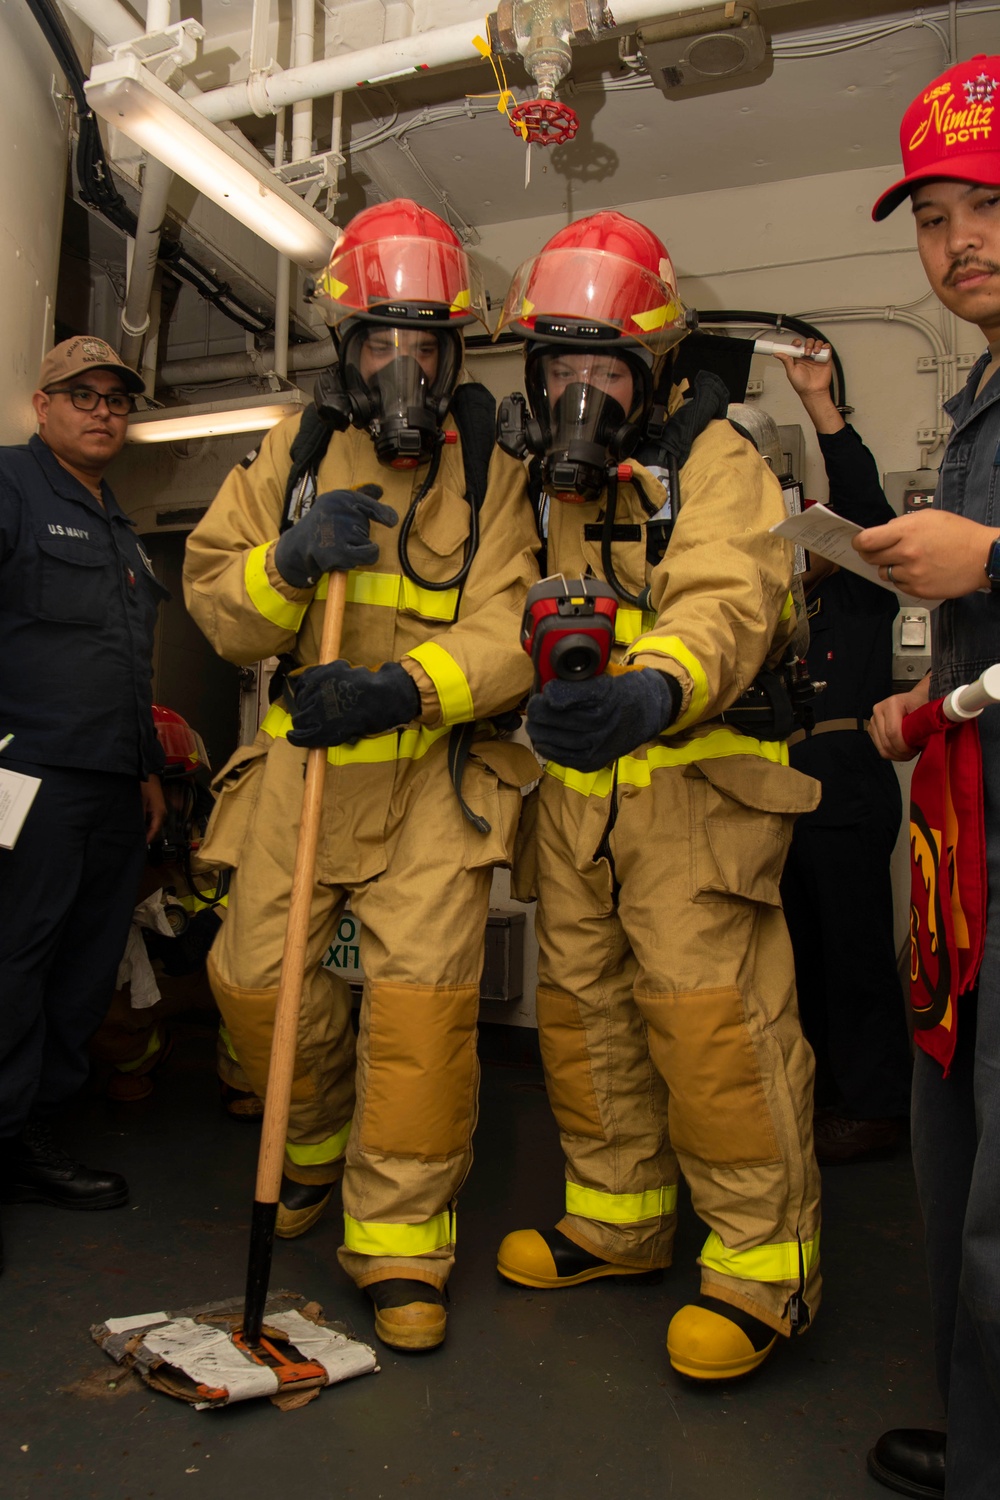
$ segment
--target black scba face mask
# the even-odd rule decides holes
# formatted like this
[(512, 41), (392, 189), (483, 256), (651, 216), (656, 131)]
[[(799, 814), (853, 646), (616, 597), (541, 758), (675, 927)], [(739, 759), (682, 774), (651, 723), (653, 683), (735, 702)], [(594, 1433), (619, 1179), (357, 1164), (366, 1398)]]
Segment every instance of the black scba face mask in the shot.
[(526, 367), (526, 385), (534, 421), (527, 423), (525, 435), (528, 446), (542, 458), (542, 478), (546, 489), (557, 499), (580, 502), (596, 500), (605, 488), (609, 468), (626, 458), (636, 447), (651, 400), (651, 368), (637, 351), (622, 350), (613, 354), (541, 346), (530, 350)]
[(379, 462), (395, 468), (414, 468), (432, 455), (440, 443), (441, 429), (458, 381), (462, 360), (462, 338), (456, 329), (437, 327), (402, 327), (374, 321), (352, 320), (344, 326), (338, 341), (339, 362), (322, 393), (323, 406), (370, 433)]

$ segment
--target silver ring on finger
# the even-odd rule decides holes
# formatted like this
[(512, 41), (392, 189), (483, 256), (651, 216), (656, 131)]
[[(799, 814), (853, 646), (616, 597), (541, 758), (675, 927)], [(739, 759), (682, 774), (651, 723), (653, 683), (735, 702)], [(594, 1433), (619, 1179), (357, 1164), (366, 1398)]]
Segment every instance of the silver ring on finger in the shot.
[(893, 565), (889, 564), (886, 569), (886, 579), (891, 585), (894, 581), (893, 576)]

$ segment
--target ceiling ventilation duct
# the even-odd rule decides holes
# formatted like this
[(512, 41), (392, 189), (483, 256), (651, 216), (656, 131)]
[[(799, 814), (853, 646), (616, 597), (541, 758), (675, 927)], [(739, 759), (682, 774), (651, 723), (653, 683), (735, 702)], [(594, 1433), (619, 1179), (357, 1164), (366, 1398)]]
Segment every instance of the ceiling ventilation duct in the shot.
[(757, 70), (770, 56), (768, 39), (760, 23), (756, 5), (742, 0), (729, 0), (729, 3), (703, 6), (667, 20), (644, 26), (636, 34), (637, 49), (643, 58), (654, 82), (670, 97), (676, 97), (683, 91), (731, 82)]

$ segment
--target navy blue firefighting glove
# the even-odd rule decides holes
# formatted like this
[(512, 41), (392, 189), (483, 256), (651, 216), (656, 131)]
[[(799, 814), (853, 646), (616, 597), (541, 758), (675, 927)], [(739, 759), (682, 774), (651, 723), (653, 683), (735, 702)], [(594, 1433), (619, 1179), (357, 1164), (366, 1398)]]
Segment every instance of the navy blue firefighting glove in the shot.
[(329, 664), (307, 668), (299, 676), (289, 679), (289, 686), (294, 685), (292, 713), (293, 730), (287, 736), (289, 743), (302, 747), (325, 747), (355, 742), (364, 737), (381, 733), (411, 721), (421, 713), (420, 693), (414, 681), (399, 663), (385, 663), (376, 672), (341, 659)]
[(582, 772), (595, 772), (663, 732), (676, 717), (681, 701), (681, 686), (671, 675), (649, 668), (602, 675), (583, 681), (550, 680), (528, 703), (527, 728), (534, 747), (543, 757)]
[(278, 539), (274, 554), (274, 564), (281, 577), (292, 587), (304, 589), (315, 586), (323, 574), (332, 571), (342, 572), (373, 565), (379, 557), (379, 547), (369, 536), (370, 522), (375, 521), (387, 527), (394, 526), (399, 518), (393, 508), (378, 503), (383, 492), (379, 485), (369, 484), (354, 490), (334, 490), (318, 496), (305, 516)]

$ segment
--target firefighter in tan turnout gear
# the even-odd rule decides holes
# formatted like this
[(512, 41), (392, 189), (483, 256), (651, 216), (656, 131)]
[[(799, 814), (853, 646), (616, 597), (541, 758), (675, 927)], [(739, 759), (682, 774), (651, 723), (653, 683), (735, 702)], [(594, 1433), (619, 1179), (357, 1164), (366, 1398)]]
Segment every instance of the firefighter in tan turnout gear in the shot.
[[(529, 750), (501, 738), (491, 720), (515, 706), (530, 686), (531, 667), (517, 643), (524, 592), (536, 577), (537, 536), (520, 465), (493, 446), (492, 413), (470, 425), (461, 385), (462, 326), (481, 310), (469, 260), (447, 224), (407, 199), (362, 211), (343, 232), (316, 293), (338, 344), (338, 366), (319, 394), (327, 430), (311, 413), (273, 429), (252, 462), (233, 470), (188, 544), (184, 588), (189, 609), (219, 653), (238, 664), (286, 654), (293, 669), (253, 744), (238, 751), (216, 782), (221, 791), (203, 851), (206, 863), (233, 867), (228, 916), (208, 961), (212, 988), (241, 1064), (258, 1093), (265, 1089), (307, 746), (330, 747), (279, 1230), (295, 1234), (317, 1212), (342, 1173), (345, 1225), (340, 1262), (376, 1305), (376, 1334), (394, 1348), (430, 1348), (445, 1337), (444, 1289), (454, 1258), (456, 1196), (469, 1169), (477, 1093), (476, 1018), (492, 867), (510, 857), (523, 786), (538, 774)], [(320, 966), (348, 896), (359, 923), (365, 980), (356, 1062), (346, 987), (334, 987)], [(349, 571), (341, 660), (316, 667), (329, 570)], [(471, 449), (486, 455), (475, 475)]]
[[(515, 275), (502, 322), (525, 335), (529, 417), (516, 397), (502, 409), (501, 439), (512, 452), (534, 451), (547, 511), (547, 574), (606, 581), (619, 599), (612, 664), (604, 674), (574, 681), (575, 656), (530, 699), (527, 729), (547, 763), (540, 787), (536, 833), (539, 961), (538, 1024), (548, 1089), (566, 1158), (565, 1215), (555, 1229), (513, 1231), (499, 1247), (500, 1274), (523, 1286), (556, 1288), (670, 1265), (679, 1171), (709, 1232), (701, 1252), (701, 1297), (672, 1317), (666, 1343), (673, 1367), (694, 1379), (732, 1378), (758, 1367), (778, 1339), (805, 1327), (819, 1302), (819, 1182), (811, 1140), (813, 1059), (798, 1024), (792, 958), (777, 888), (795, 815), (817, 805), (819, 785), (789, 768), (785, 745), (792, 710), (776, 672), (793, 631), (791, 549), (768, 530), (785, 515), (779, 484), (752, 445), (725, 419), (726, 397), (715, 377), (698, 376), (686, 400), (669, 388), (669, 350), (687, 330), (668, 253), (653, 233), (615, 212), (571, 224)], [(646, 461), (619, 467), (633, 450)]]

